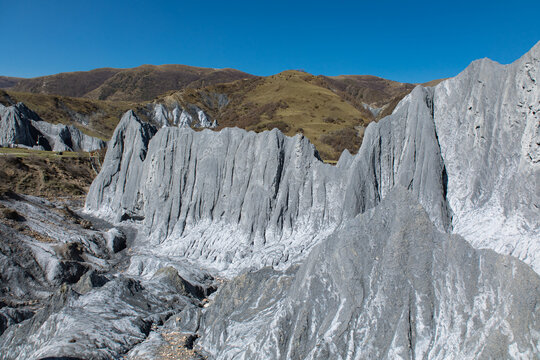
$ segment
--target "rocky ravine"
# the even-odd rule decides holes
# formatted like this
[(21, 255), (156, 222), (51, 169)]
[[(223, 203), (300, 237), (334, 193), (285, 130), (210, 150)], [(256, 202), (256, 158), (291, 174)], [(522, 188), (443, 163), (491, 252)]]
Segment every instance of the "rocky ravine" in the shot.
[[(59, 225), (47, 227), (36, 209), (45, 206), (34, 198), (3, 198), (2, 204), (13, 211), (25, 206), (29, 217), (15, 220), (39, 233), (46, 232), (59, 244), (75, 243), (76, 254), (50, 251), (34, 243), (40, 238), (30, 231), (13, 243), (4, 239), (2, 280), (23, 285), (17, 294), (15, 284), (1, 290), (3, 298), (23, 299), (18, 304), (2, 304), (6, 330), (0, 338), (0, 359), (43, 359), (48, 357), (153, 359), (162, 357), (236, 359), (475, 358), (535, 358), (540, 352), (538, 252), (539, 240), (539, 95), (537, 86), (540, 52), (539, 44), (512, 65), (503, 66), (486, 60), (477, 61), (459, 75), (432, 88), (418, 87), (400, 102), (392, 115), (368, 126), (360, 152), (353, 156), (345, 151), (336, 167), (321, 162), (314, 147), (303, 136), (286, 137), (277, 130), (257, 134), (233, 128), (217, 132), (165, 127), (157, 129), (138, 120), (132, 111), (125, 114), (111, 139), (103, 167), (87, 195), (85, 210), (97, 230), (77, 230), (86, 236), (64, 236)], [(62, 260), (81, 270), (62, 280), (46, 269), (61, 269)], [(28, 264), (45, 260), (52, 265), (30, 266), (31, 276), (23, 276), (26, 265), (15, 261), (12, 253), (25, 253)], [(24, 298), (24, 288), (41, 290)]]

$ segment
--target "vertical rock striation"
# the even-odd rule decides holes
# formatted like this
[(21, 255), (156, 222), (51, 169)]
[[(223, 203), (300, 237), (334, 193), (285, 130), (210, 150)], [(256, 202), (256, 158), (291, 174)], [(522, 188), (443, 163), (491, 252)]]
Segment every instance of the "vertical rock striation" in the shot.
[(264, 269), (237, 277), (217, 292), (209, 308), (203, 311), (199, 344), (213, 359), (423, 359), (534, 358), (538, 353), (540, 311), (537, 304), (540, 299), (540, 278), (529, 267), (512, 257), (497, 254), (490, 250), (474, 250), (462, 237), (439, 232), (411, 193), (403, 189), (393, 189), (377, 207), (347, 222), (325, 241), (316, 247), (300, 267), (286, 272)]
[(19, 103), (15, 105), (7, 107), (0, 105), (0, 146), (4, 147), (13, 146), (18, 146), (57, 151), (92, 151), (104, 148), (106, 144), (103, 140), (84, 134), (74, 126), (69, 126), (62, 124), (52, 124), (41, 120), (38, 115), (29, 109), (22, 103)]
[(230, 128), (217, 132), (163, 127), (152, 137), (154, 130), (143, 124), (131, 113), (125, 114), (111, 141), (102, 171), (91, 186), (86, 203), (86, 210), (101, 216), (116, 215), (116, 220), (136, 219), (146, 231), (153, 250), (169, 255), (186, 256), (222, 270), (232, 265), (233, 272), (252, 267), (259, 268), (266, 265), (286, 265), (299, 258), (306, 256), (309, 249), (336, 228), (342, 221), (376, 205), (394, 185), (399, 184), (413, 191), (441, 229), (447, 229), (450, 223), (449, 212), (444, 196), (444, 170), (431, 117), (431, 91), (419, 88), (412, 93), (409, 101), (396, 110), (396, 115), (371, 125), (366, 132), (363, 146), (357, 156), (344, 155), (336, 168), (323, 163), (312, 144), (301, 135), (290, 138), (275, 130), (258, 134)]
[(538, 85), (540, 78), (540, 42), (525, 55), (510, 65), (501, 65), (488, 59), (475, 61), (457, 77), (444, 81), (434, 89), (434, 121), (448, 177), (448, 189), (447, 198), (454, 213), (453, 222), (454, 232), (461, 234), (476, 247), (491, 248), (501, 253), (514, 255), (531, 265), (536, 271), (540, 272), (540, 93)]

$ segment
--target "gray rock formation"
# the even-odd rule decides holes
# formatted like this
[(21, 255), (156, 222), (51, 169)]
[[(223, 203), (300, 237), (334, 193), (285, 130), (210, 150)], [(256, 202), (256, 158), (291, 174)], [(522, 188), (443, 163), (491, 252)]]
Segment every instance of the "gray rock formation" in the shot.
[(30, 120), (31, 119), (37, 120), (38, 118), (36, 114), (32, 112), (22, 103), (17, 104), (12, 106), (6, 107), (0, 104), (0, 147), (7, 147), (11, 145), (18, 144), (31, 147), (37, 144), (38, 139), (38, 135), (31, 125)]
[(179, 313), (188, 305), (195, 308), (201, 306), (200, 300), (211, 291), (212, 278), (194, 267), (181, 269), (183, 277), (172, 267), (154, 268), (151, 275), (145, 278), (124, 276), (126, 254), (115, 247), (123, 240), (124, 247), (128, 242), (122, 231), (114, 228), (91, 229), (90, 223), (65, 206), (37, 198), (10, 193), (0, 197), (0, 359), (29, 359), (56, 358), (105, 359), (118, 358), (146, 338), (153, 329), (162, 324), (173, 314)]
[(161, 127), (169, 126), (169, 118), (170, 120), (172, 114), (169, 113), (166, 109), (163, 104), (158, 104), (154, 106), (154, 108), (152, 116), (152, 120), (157, 124), (161, 125)]
[(501, 253), (514, 255), (531, 265), (536, 271), (540, 273), (540, 89), (538, 85), (540, 78), (540, 42), (524, 56), (510, 65), (501, 65), (487, 59), (474, 62), (464, 71), (456, 77), (443, 82), (434, 89), (434, 112), (433, 117), (448, 177), (448, 188), (447, 199), (454, 212), (453, 223), (454, 231), (462, 235), (476, 247), (491, 248)]
[(61, 288), (46, 306), (30, 319), (19, 326), (9, 328), (0, 339), (0, 349), (9, 348), (9, 353), (2, 353), (1, 359), (31, 359), (54, 358), (101, 359), (116, 359), (146, 338), (153, 328), (164, 323), (173, 314), (179, 312), (188, 305), (198, 304), (199, 300), (185, 287), (185, 282), (174, 270), (157, 274), (154, 279), (144, 281), (118, 276), (102, 285), (96, 286), (85, 294), (80, 294), (68, 287)]
[(48, 296), (51, 288), (65, 282), (74, 283), (88, 269), (107, 271), (109, 267), (104, 260), (110, 255), (105, 246), (105, 241), (100, 232), (85, 228), (83, 220), (68, 208), (54, 204), (42, 199), (12, 194), (2, 196), (0, 203), (2, 214), (0, 221), (0, 287), (1, 303), (17, 303)]
[(490, 250), (474, 250), (461, 236), (444, 234), (436, 230), (420, 204), (406, 190), (393, 190), (377, 207), (347, 222), (314, 250), (298, 270), (291, 269), (287, 272), (265, 269), (237, 277), (218, 291), (202, 314), (198, 344), (214, 359), (448, 359), (534, 358), (539, 355), (540, 327), (540, 277), (527, 266), (513, 257), (500, 255)]
[(190, 127), (193, 122), (193, 118), (187, 111), (183, 110), (179, 118), (178, 127)]
[(100, 139), (84, 134), (74, 126), (61, 124), (51, 124), (44, 121), (32, 121), (33, 128), (36, 128), (49, 143), (53, 151), (87, 151), (87, 152), (101, 149), (106, 147), (106, 142)]
[[(538, 187), (539, 130), (537, 81), (540, 43), (515, 64), (504, 66), (485, 60), (474, 63), (457, 77), (432, 88), (416, 87), (396, 108), (392, 115), (368, 126), (358, 154), (343, 153), (336, 167), (322, 163), (313, 145), (301, 135), (290, 138), (275, 130), (257, 134), (237, 129), (225, 129), (219, 132), (173, 127), (156, 128), (139, 120), (132, 111), (124, 114), (110, 142), (105, 161), (86, 198), (85, 211), (100, 230), (89, 229), (69, 211), (63, 213), (71, 220), (45, 214), (55, 206), (37, 198), (1, 198), (0, 203), (8, 209), (0, 230), (0, 359), (53, 358), (110, 358), (151, 359), (173, 353), (190, 358), (245, 359), (460, 358), (538, 358), (540, 339), (540, 276), (514, 257), (474, 248), (455, 232), (462, 233), (474, 245), (518, 256), (538, 270), (539, 222)], [(167, 122), (182, 124), (183, 111), (178, 107), (166, 110)], [(218, 284), (221, 290), (209, 297)]]
[[(147, 155), (148, 143), (157, 130), (151, 125), (140, 121), (132, 111), (128, 111), (123, 116), (116, 128), (110, 141), (101, 171), (93, 182), (89, 191), (92, 195), (86, 200), (91, 208), (93, 204), (112, 203), (115, 207), (128, 209), (123, 213), (126, 219), (137, 210), (136, 206), (138, 195), (136, 191), (142, 171), (142, 164)], [(108, 215), (116, 216), (117, 213), (109, 212)], [(103, 210), (102, 215), (107, 211)]]
[(152, 122), (160, 127), (170, 126), (171, 124), (180, 127), (189, 127), (193, 126), (199, 128), (214, 128), (218, 125), (216, 120), (212, 121), (204, 111), (195, 105), (189, 103), (184, 110), (181, 108), (178, 103), (174, 103), (173, 107), (158, 103), (149, 104), (151, 111), (150, 118)]
[(213, 128), (217, 127), (217, 122), (215, 119), (212, 123), (208, 117), (205, 112), (201, 109), (197, 108), (196, 110), (197, 112), (197, 116), (199, 120), (197, 127), (206, 128)]
[(6, 107), (0, 105), (0, 146), (5, 147), (14, 146), (18, 146), (57, 151), (92, 151), (104, 148), (106, 144), (103, 140), (84, 134), (74, 126), (69, 126), (61, 124), (51, 124), (41, 120), (38, 115), (33, 112), (22, 103)]
[(238, 129), (225, 129), (220, 132), (205, 131), (195, 132), (190, 129), (162, 128), (156, 134), (131, 113), (125, 115), (111, 141), (102, 170), (91, 186), (86, 203), (86, 210), (98, 216), (121, 220), (137, 220), (148, 239), (149, 251), (161, 255), (187, 257), (205, 265), (236, 273), (242, 269), (269, 265), (284, 266), (305, 256), (311, 247), (330, 233), (344, 219), (350, 218), (376, 205), (396, 183), (414, 191), (440, 229), (449, 227), (449, 213), (444, 196), (444, 170), (427, 101), (432, 91), (417, 88), (410, 102), (400, 107), (395, 116), (368, 127), (362, 148), (356, 157), (344, 156), (336, 168), (321, 162), (312, 144), (300, 134), (290, 139), (277, 130), (257, 134)]

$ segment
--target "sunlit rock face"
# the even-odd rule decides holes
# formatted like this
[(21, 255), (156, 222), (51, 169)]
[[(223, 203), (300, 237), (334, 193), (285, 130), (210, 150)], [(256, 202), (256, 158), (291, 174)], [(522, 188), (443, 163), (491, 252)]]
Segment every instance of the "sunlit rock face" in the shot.
[(500, 65), (488, 59), (475, 61), (464, 71), (456, 77), (443, 82), (434, 89), (434, 121), (441, 150), (448, 177), (448, 188), (447, 199), (454, 213), (453, 220), (454, 232), (461, 234), (476, 247), (491, 248), (501, 253), (514, 255), (532, 266), (540, 273), (540, 93), (538, 85), (540, 78), (540, 42), (525, 55), (510, 65)]
[(215, 119), (212, 121), (204, 111), (195, 105), (191, 104), (188, 104), (187, 108), (183, 109), (178, 104), (174, 104), (174, 108), (168, 109), (164, 104), (158, 103), (159, 104), (152, 103), (147, 105), (151, 109), (150, 119), (152, 122), (160, 127), (175, 126), (182, 127), (207, 128), (215, 128), (219, 125)]
[(0, 146), (5, 147), (22, 147), (56, 151), (84, 151), (88, 152), (104, 148), (106, 144), (103, 140), (84, 134), (75, 127), (62, 124), (51, 124), (40, 119), (38, 115), (29, 109), (22, 102), (15, 105), (7, 107), (0, 105)]
[(376, 205), (396, 183), (405, 186), (417, 196), (439, 228), (448, 229), (450, 222), (449, 211), (444, 196), (444, 168), (438, 146), (429, 103), (432, 91), (419, 88), (414, 91), (410, 101), (399, 108), (395, 115), (370, 126), (366, 132), (363, 146), (357, 155), (344, 154), (336, 167), (322, 162), (312, 144), (304, 136), (287, 137), (277, 130), (258, 133), (229, 128), (217, 132), (165, 127), (158, 131), (138, 120), (133, 113), (126, 113), (114, 134), (101, 172), (92, 185), (86, 201), (86, 210), (99, 216), (137, 222), (148, 237), (149, 250), (163, 255), (189, 257), (207, 266), (236, 273), (247, 268), (258, 268), (270, 265), (283, 267), (302, 259), (314, 245), (329, 234), (343, 221)]
[[(392, 115), (368, 126), (358, 154), (343, 153), (336, 167), (323, 163), (309, 140), (302, 136), (287, 137), (277, 130), (258, 133), (235, 129), (192, 131), (196, 117), (188, 118), (179, 107), (162, 114), (173, 118), (159, 122), (160, 129), (139, 120), (130, 110), (122, 118), (110, 142), (105, 161), (86, 198), (85, 211), (96, 227), (90, 229), (46, 213), (56, 205), (31, 197), (0, 197), (9, 217), (0, 227), (1, 296), (20, 299), (0, 308), (0, 359), (55, 358), (107, 358), (152, 359), (179, 348), (181, 337), (191, 339), (187, 354), (194, 358), (239, 359), (420, 359), (537, 358), (540, 341), (539, 215), (539, 140), (538, 45), (514, 64), (502, 66), (487, 60), (476, 61), (461, 74), (432, 88), (418, 87), (402, 100)], [(22, 123), (21, 139), (36, 135)], [(17, 234), (13, 223), (35, 231)], [(33, 233), (46, 234), (47, 243)], [(162, 126), (172, 123), (182, 127)]]
[(348, 221), (314, 249), (300, 267), (283, 272), (267, 268), (237, 277), (217, 292), (210, 306), (202, 313), (200, 346), (214, 359), (424, 359), (532, 358), (538, 354), (539, 329), (540, 309), (537, 305), (540, 298), (540, 278), (532, 269), (513, 257), (498, 254), (490, 250), (475, 250), (461, 236), (442, 233), (433, 225), (425, 211), (412, 195), (404, 189), (393, 189), (378, 206)]

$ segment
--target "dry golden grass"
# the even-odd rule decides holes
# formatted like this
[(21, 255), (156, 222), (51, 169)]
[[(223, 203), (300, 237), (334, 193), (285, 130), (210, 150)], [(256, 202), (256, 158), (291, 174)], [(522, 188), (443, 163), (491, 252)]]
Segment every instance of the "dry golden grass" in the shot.
[[(197, 90), (188, 90), (170, 94), (159, 99), (166, 102), (194, 103), (204, 109), (214, 118), (218, 120), (219, 128), (235, 126), (258, 132), (278, 128), (287, 135), (292, 136), (298, 133), (302, 133), (312, 141), (324, 158), (332, 160), (339, 158), (343, 147), (337, 144), (341, 141), (327, 141), (334, 136), (341, 136), (343, 130), (348, 131), (353, 128), (351, 134), (356, 135), (355, 126), (363, 126), (373, 120), (365, 111), (361, 111), (326, 87), (320, 85), (316, 77), (310, 74), (298, 71), (286, 71), (269, 77), (237, 81), (232, 83), (218, 85)], [(230, 102), (225, 108), (219, 109), (210, 107), (202, 100), (208, 93), (222, 93), (227, 95)], [(357, 142), (349, 140), (350, 151), (354, 153), (358, 150), (361, 139)]]
[(84, 197), (93, 179), (96, 175), (96, 170), (95, 160), (86, 153), (75, 153), (65, 152), (61, 155), (51, 152), (20, 149), (12, 149), (0, 148), (0, 193), (12, 191), (18, 193), (44, 197), (55, 200), (59, 197), (80, 198)]
[[(141, 106), (136, 103), (117, 101), (116, 102), (67, 97), (63, 96), (40, 94), (24, 93), (0, 90), (0, 102), (4, 105), (9, 105), (8, 99), (12, 102), (22, 102), (29, 108), (38, 114), (43, 120), (54, 124), (61, 123), (69, 125), (73, 125), (80, 129), (83, 133), (106, 140), (110, 138), (123, 113), (130, 109), (136, 109)], [(88, 124), (84, 125), (80, 122), (73, 121), (75, 116), (84, 117)]]

